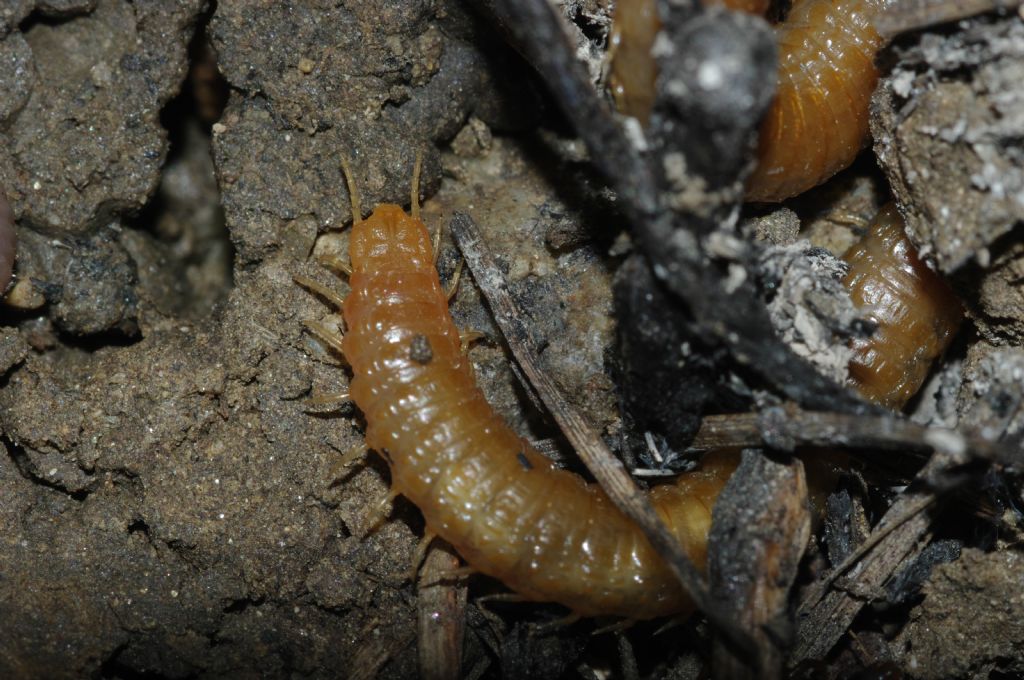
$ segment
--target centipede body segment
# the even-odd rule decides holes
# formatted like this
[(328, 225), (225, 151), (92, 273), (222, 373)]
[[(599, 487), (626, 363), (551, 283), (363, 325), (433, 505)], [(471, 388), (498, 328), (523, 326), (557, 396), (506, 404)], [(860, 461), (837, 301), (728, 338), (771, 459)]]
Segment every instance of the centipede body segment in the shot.
[(868, 133), (869, 102), (878, 80), (875, 57), (884, 42), (874, 27), (873, 20), (885, 8), (886, 0), (851, 0), (841, 3), (830, 0), (802, 0), (795, 4), (785, 22), (776, 28), (779, 50), (779, 66), (776, 97), (761, 126), (756, 168), (747, 183), (747, 199), (753, 201), (777, 201), (794, 196), (823, 182), (850, 164), (863, 147)]
[(891, 408), (899, 409), (920, 389), (934, 362), (948, 347), (963, 317), (962, 307), (946, 281), (923, 262), (905, 233), (903, 221), (894, 204), (890, 203), (881, 209), (862, 240), (850, 248), (844, 257), (850, 268), (844, 280), (853, 301), (877, 327), (871, 336), (853, 340), (854, 357), (850, 364), (850, 383), (866, 398)]
[[(776, 96), (760, 127), (756, 167), (747, 182), (746, 197), (749, 201), (770, 202), (789, 198), (820, 184), (851, 164), (867, 139), (869, 101), (879, 78), (874, 59), (884, 43), (873, 23), (890, 0), (796, 0), (785, 22), (775, 26), (779, 55)], [(646, 123), (654, 104), (658, 67), (652, 49), (660, 25), (655, 0), (623, 0), (618, 3), (611, 41), (611, 88), (619, 110)], [(721, 4), (735, 10), (763, 15), (769, 3), (756, 1), (732, 0)]]
[[(637, 118), (643, 126), (647, 125), (654, 103), (658, 70), (657, 64), (652, 52), (657, 35), (661, 28), (656, 0), (617, 0), (613, 24), (609, 37), (610, 70), (609, 75), (609, 86), (617, 108), (623, 114)], [(705, 0), (704, 4), (708, 6), (720, 6), (752, 14), (765, 14), (769, 5), (768, 0)]]

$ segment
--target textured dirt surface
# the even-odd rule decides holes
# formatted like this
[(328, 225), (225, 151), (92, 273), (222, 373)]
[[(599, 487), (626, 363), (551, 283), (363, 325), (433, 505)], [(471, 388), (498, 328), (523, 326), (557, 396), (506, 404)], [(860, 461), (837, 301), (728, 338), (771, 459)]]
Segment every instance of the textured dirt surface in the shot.
[(1024, 264), (1015, 228), (1024, 217), (1024, 152), (1019, 141), (1024, 130), (1024, 93), (1020, 86), (1024, 72), (1024, 27), (1018, 17), (984, 17), (966, 21), (961, 30), (927, 32), (897, 52), (901, 59), (876, 93), (873, 125), (876, 153), (897, 198), (905, 210), (910, 236), (945, 274), (964, 268), (981, 283), (970, 286), (967, 294), (975, 309), (979, 329), (991, 342), (1019, 344), (1024, 334), (1024, 304), (1019, 283)]
[[(924, 602), (912, 613), (910, 621), (895, 641), (901, 663), (914, 678), (990, 677), (993, 672), (1015, 675), (1024, 671), (1021, 650), (1024, 645), (1024, 626), (1021, 622), (1024, 611), (1024, 582), (1020, 553), (1013, 551), (989, 553), (968, 549), (954, 563), (937, 567), (924, 589)], [(980, 615), (976, 608), (965, 603), (979, 601), (985, 612)]]
[[(304, 403), (312, 393), (344, 390), (348, 380), (339, 360), (302, 329), (304, 319), (338, 322), (331, 309), (292, 281), (300, 273), (345, 292), (345, 284), (314, 262), (321, 255), (346, 252), (351, 205), (338, 163), (342, 153), (352, 161), (365, 212), (382, 201), (407, 203), (415, 152), (424, 152), (424, 216), (429, 227), (444, 225), (454, 211), (470, 211), (507, 275), (542, 348), (543, 366), (611, 443), (621, 438), (611, 277), (631, 248), (615, 203), (523, 64), (502, 43), (501, 36), (455, 0), (354, 0), (293, 3), (130, 0), (13, 0), (0, 11), (0, 179), (17, 216), (19, 295), (0, 308), (0, 426), (6, 451), (0, 458), (0, 677), (413, 677), (416, 671), (416, 590), (406, 576), (423, 528), (417, 511), (399, 499), (390, 515), (377, 509), (388, 491), (387, 467), (377, 460), (339, 470), (339, 458), (362, 441), (360, 418), (350, 406), (332, 410)], [(875, 146), (916, 231), (947, 271), (972, 261), (963, 293), (977, 292), (978, 328), (993, 345), (1015, 344), (1024, 326), (1013, 224), (1019, 219), (1019, 20), (979, 20), (909, 41), (879, 100)], [(908, 626), (868, 621), (862, 636), (911, 675), (1020, 669), (1019, 576), (1010, 540), (936, 569), (923, 593), (890, 618)], [(835, 258), (793, 243), (803, 217), (802, 237), (839, 255), (886, 193), (871, 170), (857, 169), (824, 192), (764, 217), (752, 230), (777, 245), (753, 274), (771, 294), (781, 334), (841, 378), (852, 317), (835, 283)], [(642, 624), (614, 645), (585, 626), (536, 637), (523, 622), (559, 618), (558, 607), (497, 607), (500, 617), (470, 608), (464, 667), (489, 677), (627, 676), (632, 643), (643, 676), (697, 677), (709, 632), (695, 623), (669, 638)], [(459, 326), (484, 332), (469, 354), (488, 399), (524, 435), (566, 453), (554, 428), (512, 371), (502, 339), (466, 272), (452, 309)], [(963, 370), (944, 373), (965, 421), (1015, 436), (1021, 428), (1022, 364), (1017, 349), (973, 342)], [(600, 75), (600, 41), (608, 27), (610, 2), (591, 0), (561, 3), (596, 80)], [(443, 280), (451, 280), (458, 256), (445, 235), (440, 262)], [(1000, 511), (1000, 532), (1018, 524), (1013, 495)], [(723, 371), (719, 378), (745, 391), (744, 376)], [(193, 111), (214, 105), (210, 129)], [(209, 40), (224, 82), (210, 74)], [(974, 626), (976, 642), (956, 637), (960, 626)], [(502, 590), (481, 579), (471, 593)]]
[[(454, 3), (382, 1), (299, 8), (224, 2), (208, 24), (232, 96), (210, 139), (194, 122), (177, 121), (179, 106), (165, 110), (179, 146), (161, 172), (169, 147), (160, 112), (184, 84), (187, 46), (204, 4), (104, 2), (21, 8), (5, 16), (9, 29), (0, 46), (24, 67), (3, 79), (4, 139), (0, 176), (10, 192), (22, 240), (17, 273), (38, 295), (31, 309), (8, 310), (0, 357), (8, 375), (0, 400), (7, 454), (0, 459), (0, 621), (0, 665), (3, 677), (71, 677), (158, 673), (161, 677), (334, 676), (343, 672), (406, 678), (415, 672), (415, 593), (405, 576), (420, 531), (415, 510), (403, 504), (374, 532), (375, 508), (388, 489), (381, 464), (336, 471), (337, 458), (361, 440), (351, 409), (319, 413), (302, 403), (312, 390), (334, 391), (347, 381), (335, 358), (302, 331), (301, 320), (328, 314), (322, 303), (292, 282), (296, 272), (332, 279), (307, 259), (340, 238), (333, 232), (317, 243), (317, 234), (344, 225), (351, 211), (338, 164), (341, 153), (353, 160), (365, 209), (381, 201), (407, 202), (413, 156), (426, 152), (422, 191), (437, 193), (443, 164), (433, 144), (452, 139), (476, 113), (446, 164), (452, 177), (426, 211), (431, 224), (442, 224), (454, 209), (470, 209), (501, 252), (542, 337), (550, 337), (546, 359), (562, 385), (605, 425), (614, 426), (613, 399), (602, 362), (611, 339), (609, 272), (578, 236), (549, 247), (549, 217), (567, 234), (581, 234), (579, 207), (557, 196), (530, 156), (513, 145), (480, 148), (492, 136), (486, 121), (515, 125), (517, 116), (486, 106), (503, 98), (469, 39), (477, 28)], [(522, 393), (472, 285), (464, 282), (455, 309), (460, 322), (489, 333), (472, 355), (489, 396), (528, 434), (536, 415), (522, 415)], [(449, 245), (442, 266), (450, 276), (455, 260)], [(553, 433), (541, 422), (538, 437)]]
[(1020, 134), (1024, 127), (1020, 84), (1024, 69), (1024, 27), (1018, 17), (997, 18), (985, 17), (967, 21), (961, 30), (929, 32), (917, 37), (907, 49), (897, 51), (901, 60), (884, 81), (876, 94), (874, 133), (876, 151), (898, 199), (907, 207), (908, 232), (935, 260), (943, 272), (952, 272), (972, 258), (986, 258), (988, 249), (1024, 215), (1024, 180)]

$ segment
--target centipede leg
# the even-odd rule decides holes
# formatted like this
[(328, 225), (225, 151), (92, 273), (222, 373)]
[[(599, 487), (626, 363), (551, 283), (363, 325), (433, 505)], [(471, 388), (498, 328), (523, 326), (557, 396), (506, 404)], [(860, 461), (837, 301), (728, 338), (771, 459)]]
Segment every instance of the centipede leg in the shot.
[(417, 150), (415, 159), (412, 179), (411, 184), (411, 198), (410, 203), (411, 207), (410, 212), (412, 217), (416, 219), (420, 218), (419, 190), (422, 162), (422, 150)]
[(345, 298), (329, 288), (308, 277), (300, 275), (296, 275), (292, 278), (297, 284), (310, 291), (322, 297), (339, 309), (342, 307)]
[(479, 597), (474, 602), (481, 614), (493, 623), (500, 627), (504, 625), (499, 615), (487, 607), (486, 604), (492, 602), (519, 603), (529, 602), (528, 599), (516, 593), (509, 592), (507, 593), (495, 593)]
[(394, 499), (401, 494), (397, 490), (392, 489), (377, 503), (374, 510), (369, 517), (371, 521), (369, 525), (368, 534), (376, 532), (387, 517), (392, 513)]
[(464, 331), (460, 331), (459, 336), (461, 350), (464, 354), (468, 351), (470, 344), (477, 340), (481, 339), (486, 336), (481, 332), (476, 330), (468, 330)]
[(534, 636), (541, 636), (546, 635), (572, 625), (579, 621), (582, 617), (579, 613), (573, 612), (563, 617), (550, 622), (530, 625), (530, 634)]
[(871, 220), (857, 213), (843, 209), (835, 209), (826, 216), (827, 220), (835, 224), (854, 227), (865, 231), (871, 225)]
[(627, 618), (596, 629), (590, 635), (595, 636), (607, 633), (618, 633), (629, 629), (635, 625), (638, 621), (637, 619)]
[(308, 320), (303, 322), (305, 327), (315, 336), (321, 341), (337, 352), (340, 356), (344, 357), (344, 352), (342, 342), (342, 335), (331, 331), (318, 322)]
[(360, 201), (351, 166), (347, 158), (343, 155), (340, 161), (344, 177), (349, 193), (352, 212), (353, 225), (358, 224), (362, 221)]
[(331, 480), (339, 480), (342, 476), (342, 472), (348, 468), (352, 463), (365, 457), (369, 450), (364, 442), (351, 448), (338, 459), (331, 467), (328, 475)]
[(437, 534), (429, 530), (427, 530), (419, 542), (413, 556), (407, 578), (408, 581), (415, 582), (420, 568), (433, 541), (437, 538)]
[(424, 587), (435, 586), (444, 583), (459, 581), (480, 572), (470, 565), (465, 565), (456, 568), (446, 569), (440, 573), (438, 577), (433, 581), (420, 584), (420, 587)]
[(318, 259), (318, 262), (335, 272), (339, 273), (347, 277), (352, 275), (352, 269), (350, 264), (337, 255), (330, 255), (328, 256), (324, 256)]
[(674, 616), (670, 618), (663, 624), (654, 631), (654, 635), (659, 635), (681, 625), (689, 620), (690, 616), (689, 614), (678, 616)]
[(351, 401), (350, 393), (347, 390), (343, 391), (327, 393), (320, 393), (314, 394), (307, 398), (304, 403), (311, 406), (343, 405)]
[(453, 277), (445, 294), (447, 302), (451, 302), (458, 290), (459, 285), (464, 264), (464, 260), (460, 259), (456, 267)]

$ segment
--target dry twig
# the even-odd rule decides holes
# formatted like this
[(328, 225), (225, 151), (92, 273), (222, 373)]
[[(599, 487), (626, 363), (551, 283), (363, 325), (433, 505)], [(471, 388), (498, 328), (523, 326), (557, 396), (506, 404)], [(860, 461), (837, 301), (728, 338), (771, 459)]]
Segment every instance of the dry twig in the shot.
[[(543, 77), (616, 193), (635, 230), (636, 239), (662, 283), (690, 308), (692, 330), (697, 337), (714, 338), (729, 348), (732, 356), (796, 401), (844, 412), (878, 412), (847, 390), (824, 377), (775, 338), (768, 316), (750, 276), (737, 286), (728, 282), (728, 266), (722, 267), (723, 259), (735, 258), (733, 264), (744, 268), (755, 266), (755, 246), (727, 238), (734, 251), (724, 258), (720, 248), (710, 247), (707, 237), (734, 218), (743, 177), (752, 149), (756, 126), (772, 95), (774, 38), (764, 21), (730, 12), (704, 12), (696, 1), (671, 3), (672, 16), (664, 17), (667, 37), (674, 50), (662, 70), (674, 74), (672, 87), (662, 82), (667, 98), (664, 111), (652, 118), (650, 162), (631, 144), (604, 99), (594, 88), (564, 29), (562, 19), (549, 0), (482, 0), (511, 34), (516, 45)], [(699, 76), (707, 66), (721, 69), (728, 86), (706, 91)], [(663, 177), (668, 166), (684, 169), (686, 177), (672, 180)], [(677, 194), (679, 180), (688, 187), (685, 202)]]
[[(865, 542), (826, 578), (808, 593), (799, 608), (797, 642), (790, 661), (793, 666), (807, 659), (823, 658), (847, 631), (860, 610), (880, 593), (883, 585), (898, 569), (914, 560), (927, 545), (932, 517), (928, 511), (938, 500), (939, 492), (927, 482), (951, 468), (962, 464), (968, 460), (962, 451), (959, 455), (938, 450), (917, 475), (913, 484), (899, 496)], [(841, 575), (850, 571), (855, 565), (857, 569), (856, 575), (843, 583), (842, 589), (828, 590)]]
[(417, 642), (418, 646), (420, 677), (429, 680), (457, 680), (462, 677), (461, 670), (467, 589), (464, 580), (447, 578), (460, 566), (460, 560), (448, 546), (436, 539), (434, 545), (425, 558), (421, 568), (417, 594), (418, 624)]
[(886, 8), (884, 12), (875, 20), (875, 26), (880, 35), (889, 39), (906, 32), (968, 18), (980, 14), (1000, 10), (1014, 10), (1022, 7), (1020, 0), (901, 0)]
[(777, 678), (781, 676), (785, 652), (792, 638), (788, 617), (789, 592), (810, 535), (810, 516), (803, 465), (796, 459), (778, 463), (756, 450), (746, 450), (740, 465), (724, 489), (715, 508), (709, 542), (709, 576), (712, 592), (723, 609), (731, 611), (757, 644), (755, 656), (739, 653), (727, 644), (716, 643), (712, 657), (716, 678)]
[[(878, 415), (862, 415), (801, 410), (795, 403), (751, 413), (705, 416), (690, 448), (694, 452), (721, 448), (766, 446), (778, 450), (791, 451), (798, 447), (834, 447), (884, 449), (925, 453), (931, 450), (949, 455), (949, 460), (961, 460), (961, 456), (1011, 466), (1019, 466), (1024, 460), (1018, 440), (991, 439), (983, 433), (924, 426), (896, 414)], [(929, 481), (933, 486), (938, 484), (949, 468), (935, 470)]]

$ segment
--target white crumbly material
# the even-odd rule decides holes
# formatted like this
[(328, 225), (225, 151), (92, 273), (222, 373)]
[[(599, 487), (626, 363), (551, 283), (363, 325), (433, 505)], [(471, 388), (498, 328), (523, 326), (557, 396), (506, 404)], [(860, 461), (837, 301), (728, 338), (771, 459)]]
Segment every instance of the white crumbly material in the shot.
[(823, 249), (811, 248), (807, 242), (802, 241), (788, 246), (769, 246), (760, 259), (764, 282), (774, 289), (768, 307), (771, 321), (778, 336), (798, 355), (815, 365), (820, 372), (841, 384), (847, 380), (849, 360), (853, 357), (848, 342), (857, 320), (856, 309), (840, 280), (846, 271), (846, 264)]

